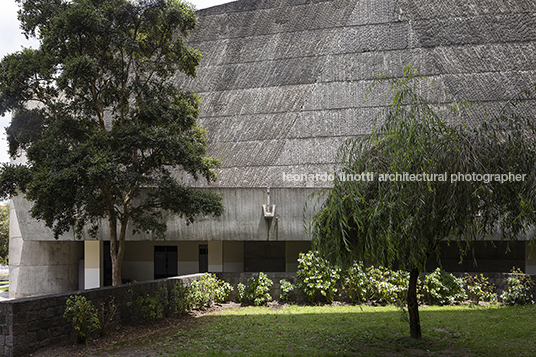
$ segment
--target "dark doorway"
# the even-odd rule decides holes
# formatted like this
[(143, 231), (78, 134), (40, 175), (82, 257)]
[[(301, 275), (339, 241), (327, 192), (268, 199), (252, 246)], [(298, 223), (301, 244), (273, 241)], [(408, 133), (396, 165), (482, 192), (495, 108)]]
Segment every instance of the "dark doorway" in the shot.
[(178, 250), (177, 246), (154, 246), (154, 279), (159, 279), (176, 276), (178, 275)]
[(103, 241), (103, 286), (111, 286), (112, 284), (112, 266), (110, 248), (110, 241)]
[(202, 244), (200, 245), (199, 246), (199, 272), (202, 273), (208, 272), (208, 245), (206, 244)]

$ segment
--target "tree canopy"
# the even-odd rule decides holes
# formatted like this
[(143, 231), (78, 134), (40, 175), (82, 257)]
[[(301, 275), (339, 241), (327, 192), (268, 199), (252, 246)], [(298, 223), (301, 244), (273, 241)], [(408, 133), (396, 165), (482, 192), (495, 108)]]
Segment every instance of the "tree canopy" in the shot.
[(21, 5), (19, 16), (24, 34), (39, 39), (39, 49), (25, 49), (4, 57), (0, 64), (0, 114), (13, 111), (12, 123), (7, 129), (10, 154), (14, 158), (24, 152), (25, 164), (4, 166), (0, 180), (3, 197), (21, 192), (34, 203), (30, 214), (50, 226), (57, 237), (72, 229), (78, 237), (87, 230), (91, 234), (97, 234), (99, 225), (106, 224), (110, 233), (114, 286), (121, 283), (121, 265), (127, 228), (137, 232), (152, 232), (162, 237), (166, 229), (165, 215), (177, 214), (192, 223), (197, 215), (220, 215), (223, 210), (220, 196), (213, 192), (194, 189), (179, 181), (174, 173), (178, 170), (196, 179), (201, 177), (210, 182), (217, 178), (213, 169), (219, 165), (218, 160), (206, 157), (207, 135), (196, 123), (199, 110), (199, 98), (195, 93), (179, 89), (174, 81), (178, 72), (193, 78), (202, 57), (198, 50), (186, 45), (185, 40), (197, 24), (194, 8), (178, 0), (17, 0)]
[[(308, 223), (308, 231), (313, 239), (313, 247), (333, 262), (344, 265), (356, 260), (370, 261), (387, 266), (396, 264), (410, 272), (410, 285), (408, 291), (408, 304), (411, 336), (417, 339), (421, 336), (416, 295), (417, 277), (428, 259), (439, 252), (441, 240), (457, 240), (462, 257), (474, 241), (498, 234), (504, 239), (515, 240), (521, 234), (529, 234), (529, 226), (536, 224), (536, 128), (530, 118), (502, 114), (497, 117), (486, 117), (484, 107), (466, 102), (457, 102), (448, 94), (438, 89), (428, 79), (418, 76), (416, 70), (407, 65), (401, 78), (380, 77), (371, 87), (369, 95), (375, 94), (378, 85), (387, 90), (388, 104), (377, 118), (376, 124), (371, 134), (349, 140), (339, 149), (339, 168), (333, 187), (313, 195), (325, 199)], [(354, 180), (362, 173), (374, 173), (374, 180)], [(468, 118), (476, 119), (478, 123), (468, 122)]]

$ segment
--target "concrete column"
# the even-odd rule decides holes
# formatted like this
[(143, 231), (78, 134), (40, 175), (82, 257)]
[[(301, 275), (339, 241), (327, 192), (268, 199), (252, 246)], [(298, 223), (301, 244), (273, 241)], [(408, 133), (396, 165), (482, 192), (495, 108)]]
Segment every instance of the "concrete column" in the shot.
[(223, 272), (223, 241), (208, 241), (208, 272)]
[(102, 242), (98, 241), (84, 241), (84, 274), (85, 284), (84, 288), (88, 289), (101, 287), (101, 279), (102, 251)]

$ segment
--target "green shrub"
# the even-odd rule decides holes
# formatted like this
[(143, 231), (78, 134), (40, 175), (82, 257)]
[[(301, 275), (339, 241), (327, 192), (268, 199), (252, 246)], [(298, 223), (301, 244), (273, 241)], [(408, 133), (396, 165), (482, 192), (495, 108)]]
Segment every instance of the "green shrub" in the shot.
[(272, 300), (270, 293), (269, 293), (273, 283), (264, 273), (260, 272), (258, 275), (253, 277), (249, 279), (247, 285), (239, 283), (237, 287), (238, 297), (239, 301), (244, 304), (248, 304), (252, 303), (256, 306), (263, 305)]
[(295, 287), (292, 283), (289, 282), (284, 279), (283, 279), (281, 280), (280, 281), (280, 291), (281, 289), (280, 296), (280, 300), (283, 301), (289, 301), (290, 299), (290, 294), (294, 291)]
[(535, 300), (534, 296), (531, 291), (534, 286), (534, 282), (529, 275), (524, 274), (520, 269), (513, 267), (511, 271), (511, 275), (506, 279), (508, 286), (507, 290), (502, 293), (501, 296), (503, 303), (512, 305), (515, 304), (525, 305), (526, 304), (534, 304)]
[(214, 299), (215, 292), (218, 286), (218, 282), (216, 276), (209, 273), (204, 273), (200, 280), (196, 280), (192, 282), (190, 286), (191, 290), (190, 291), (192, 302), (192, 307), (200, 309), (207, 307), (211, 307), (213, 305), (215, 298)]
[(362, 262), (354, 262), (353, 264), (344, 275), (344, 281), (343, 288), (347, 289), (350, 302), (355, 303), (361, 303), (367, 301), (367, 289), (368, 279), (364, 271), (364, 267)]
[(229, 283), (219, 280), (215, 274), (205, 273), (200, 280), (193, 281), (190, 286), (190, 294), (192, 307), (201, 309), (205, 307), (210, 307), (214, 303), (219, 303), (227, 301), (233, 288)]
[(244, 284), (240, 283), (238, 283), (237, 288), (237, 298), (239, 302), (245, 302), (246, 300), (246, 287)]
[(387, 303), (393, 304), (400, 303), (407, 300), (407, 292), (409, 281), (409, 274), (405, 271), (395, 271), (381, 266), (376, 268), (372, 266), (368, 268), (367, 267), (364, 279), (364, 287), (363, 292), (365, 300), (373, 301), (384, 304)]
[(153, 297), (148, 294), (147, 293), (147, 297), (139, 296), (136, 300), (137, 305), (141, 308), (141, 312), (144, 320), (148, 321), (163, 318), (164, 316), (164, 307), (160, 300), (159, 296)]
[(182, 285), (182, 283), (178, 282), (177, 283), (172, 290), (170, 294), (169, 300), (173, 311), (179, 314), (183, 314), (191, 311), (193, 304), (191, 293), (191, 287)]
[(466, 300), (467, 298), (463, 285), (463, 278), (457, 278), (449, 273), (437, 268), (436, 270), (425, 277), (423, 287), (425, 299), (432, 304), (447, 305), (452, 303)]
[(332, 301), (337, 290), (336, 285), (340, 277), (340, 268), (333, 266), (326, 260), (320, 257), (319, 253), (316, 251), (310, 251), (305, 254), (303, 253), (299, 254), (297, 276), (298, 282), (298, 286), (306, 295), (310, 303), (313, 303), (317, 298), (320, 295), (324, 296), (328, 303)]
[(483, 276), (483, 274), (473, 276), (466, 274), (464, 279), (468, 297), (472, 302), (477, 304), (481, 301), (490, 302), (497, 302), (497, 294), (493, 291), (495, 291), (495, 285), (489, 282), (488, 278)]
[(221, 303), (225, 302), (229, 300), (230, 293), (234, 290), (232, 286), (227, 282), (226, 282), (219, 280), (218, 281), (217, 287), (214, 295), (214, 299), (216, 303)]
[(78, 293), (77, 295), (71, 295), (66, 302), (66, 306), (63, 317), (72, 323), (77, 334), (77, 341), (80, 343), (84, 343), (92, 332), (100, 328), (99, 318), (96, 310), (92, 303)]

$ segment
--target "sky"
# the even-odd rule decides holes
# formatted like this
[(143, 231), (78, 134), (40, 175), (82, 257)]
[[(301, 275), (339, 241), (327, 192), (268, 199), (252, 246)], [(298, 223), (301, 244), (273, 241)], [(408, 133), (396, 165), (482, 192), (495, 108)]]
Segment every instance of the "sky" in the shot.
[[(19, 51), (23, 47), (30, 47), (37, 48), (38, 44), (35, 40), (29, 41), (22, 35), (19, 26), (19, 22), (17, 18), (17, 13), (19, 6), (14, 0), (2, 0), (0, 15), (0, 58), (2, 58), (7, 54)], [(4, 128), (8, 126), (11, 119), (9, 114), (3, 117), (0, 116), (0, 163), (9, 161), (9, 157), (7, 153), (7, 142)], [(189, 0), (188, 2), (194, 5), (197, 9), (201, 9), (214, 6), (225, 3), (232, 2), (228, 0)]]

